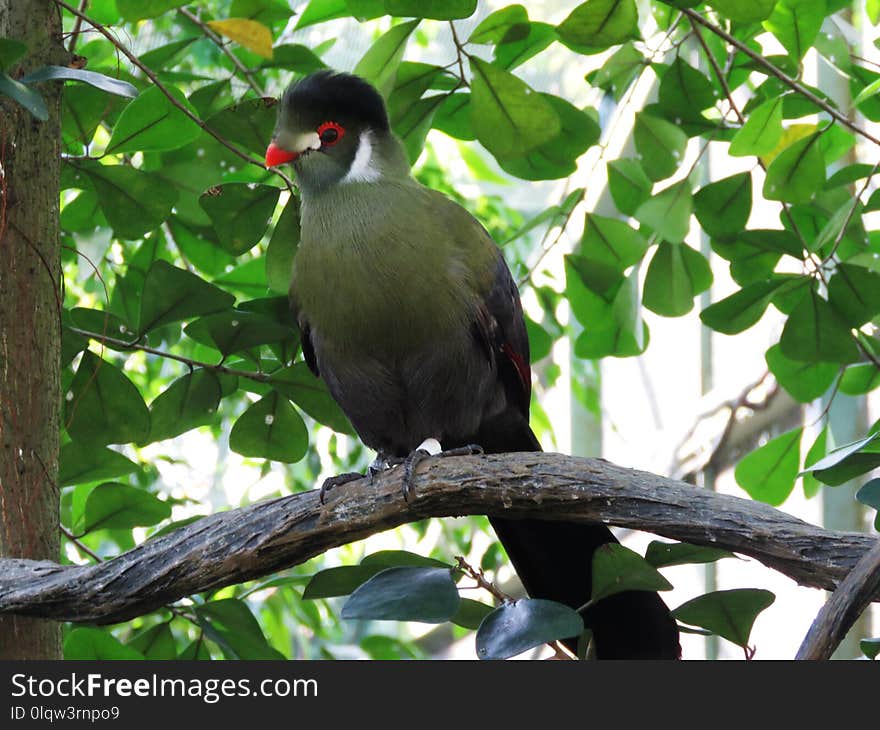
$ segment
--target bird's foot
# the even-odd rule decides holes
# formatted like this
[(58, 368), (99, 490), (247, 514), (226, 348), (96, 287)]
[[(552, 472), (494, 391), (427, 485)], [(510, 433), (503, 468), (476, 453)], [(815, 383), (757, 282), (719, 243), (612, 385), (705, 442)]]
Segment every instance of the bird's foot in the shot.
[(474, 455), (483, 453), (483, 447), (473, 444), (448, 450), (442, 450), (439, 440), (429, 437), (403, 460), (404, 473), (403, 480), (403, 492), (404, 498), (407, 502), (414, 491), (413, 484), (416, 467), (423, 461), (432, 456), (443, 458), (454, 456)]
[(334, 488), (359, 479), (363, 478), (363, 474), (356, 472), (348, 472), (329, 477), (325, 479), (320, 488), (319, 496), (319, 500), (322, 505), (325, 504), (325, 498), (327, 493)]

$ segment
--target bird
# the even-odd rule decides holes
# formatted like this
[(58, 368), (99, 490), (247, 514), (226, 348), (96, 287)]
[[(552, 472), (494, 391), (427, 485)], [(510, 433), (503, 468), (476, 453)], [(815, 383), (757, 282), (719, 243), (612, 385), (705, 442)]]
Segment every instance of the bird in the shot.
[[(427, 456), (481, 450), (488, 454), (542, 450), (529, 424), (531, 381), (528, 339), (519, 292), (499, 247), (479, 221), (458, 203), (414, 179), (404, 147), (391, 129), (384, 98), (366, 79), (344, 72), (323, 69), (290, 84), (279, 101), (277, 122), (264, 158), (267, 169), (291, 163), (299, 191), (301, 232), (294, 260), (289, 295), (292, 311), (300, 327), (303, 357), (311, 370), (322, 379), (363, 443), (378, 453), (372, 471), (404, 462), (409, 478), (416, 463)], [(579, 610), (592, 634), (592, 651), (598, 659), (679, 658), (679, 628), (657, 592), (625, 591), (583, 608), (590, 596), (593, 551), (617, 540), (606, 525), (489, 516), (490, 522), (530, 597), (557, 601)], [(571, 637), (566, 644), (574, 649), (578, 637)]]

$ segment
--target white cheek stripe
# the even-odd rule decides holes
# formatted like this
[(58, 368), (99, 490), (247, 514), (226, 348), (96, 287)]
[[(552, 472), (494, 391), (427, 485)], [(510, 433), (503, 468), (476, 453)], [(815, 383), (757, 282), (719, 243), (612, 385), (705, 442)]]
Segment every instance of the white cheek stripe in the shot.
[(365, 130), (360, 135), (357, 150), (354, 159), (350, 168), (346, 175), (342, 178), (342, 183), (359, 182), (372, 182), (378, 180), (381, 176), (381, 171), (377, 168), (373, 166), (373, 146), (370, 132)]

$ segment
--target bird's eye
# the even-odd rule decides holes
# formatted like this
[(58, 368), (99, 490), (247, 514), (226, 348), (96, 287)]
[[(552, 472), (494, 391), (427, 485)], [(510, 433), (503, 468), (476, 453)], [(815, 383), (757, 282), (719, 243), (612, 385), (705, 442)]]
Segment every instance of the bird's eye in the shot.
[(321, 124), (317, 130), (322, 146), (328, 147), (336, 144), (344, 136), (344, 130), (342, 126), (335, 122), (329, 121)]

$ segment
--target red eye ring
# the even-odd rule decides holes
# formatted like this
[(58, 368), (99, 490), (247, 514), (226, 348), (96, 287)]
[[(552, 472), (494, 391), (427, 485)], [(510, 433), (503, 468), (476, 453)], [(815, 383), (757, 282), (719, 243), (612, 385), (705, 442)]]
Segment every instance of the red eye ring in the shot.
[(327, 147), (335, 145), (343, 138), (345, 131), (341, 124), (333, 121), (328, 121), (320, 124), (316, 131), (321, 141), (323, 147)]

